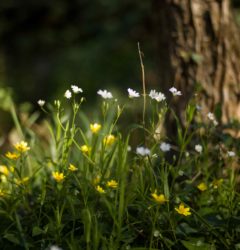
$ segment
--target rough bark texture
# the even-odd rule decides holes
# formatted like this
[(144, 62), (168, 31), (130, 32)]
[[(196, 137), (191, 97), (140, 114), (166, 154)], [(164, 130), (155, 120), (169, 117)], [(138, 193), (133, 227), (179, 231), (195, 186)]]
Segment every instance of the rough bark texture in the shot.
[(166, 90), (173, 85), (182, 90), (185, 98), (179, 98), (178, 108), (183, 109), (188, 99), (192, 94), (197, 84), (201, 85), (200, 105), (207, 111), (213, 111), (215, 105), (218, 104), (222, 107), (222, 122), (225, 123), (234, 118), (240, 120), (240, 45), (239, 32), (234, 22), (229, 0), (154, 0), (153, 5), (155, 13), (155, 18), (156, 29), (159, 39), (160, 77), (162, 86)]

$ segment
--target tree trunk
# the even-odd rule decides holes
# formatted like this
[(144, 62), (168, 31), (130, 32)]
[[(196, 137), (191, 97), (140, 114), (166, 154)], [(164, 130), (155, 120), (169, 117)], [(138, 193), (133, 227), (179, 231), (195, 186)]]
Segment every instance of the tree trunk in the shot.
[(177, 107), (182, 110), (185, 106), (187, 101), (192, 95), (198, 85), (201, 89), (199, 103), (205, 112), (212, 112), (217, 104), (221, 107), (222, 113), (221, 122), (226, 123), (233, 119), (240, 119), (240, 42), (238, 30), (234, 22), (229, 0), (153, 0), (153, 5), (155, 13), (155, 19), (156, 29), (158, 36), (160, 75), (160, 83), (166, 92), (173, 85), (178, 88), (183, 92), (183, 97), (179, 98)]

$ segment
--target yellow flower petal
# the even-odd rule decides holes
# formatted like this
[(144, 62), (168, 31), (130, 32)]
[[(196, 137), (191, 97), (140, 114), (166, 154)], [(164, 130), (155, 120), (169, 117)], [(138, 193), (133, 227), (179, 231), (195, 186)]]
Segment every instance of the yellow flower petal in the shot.
[(98, 133), (101, 128), (101, 125), (97, 123), (93, 123), (95, 124), (90, 124), (90, 130), (93, 131), (91, 132), (95, 134)]

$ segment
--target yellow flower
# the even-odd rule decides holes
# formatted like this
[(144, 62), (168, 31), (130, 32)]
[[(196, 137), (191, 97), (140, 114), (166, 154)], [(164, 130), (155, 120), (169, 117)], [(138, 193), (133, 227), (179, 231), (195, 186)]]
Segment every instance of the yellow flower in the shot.
[(8, 151), (5, 155), (7, 158), (15, 160), (19, 158), (20, 156), (20, 154), (13, 153), (9, 152)]
[(72, 164), (70, 164), (68, 169), (73, 172), (77, 171), (78, 170), (77, 167), (76, 167)]
[(106, 192), (105, 191), (102, 187), (98, 185), (96, 188), (97, 191), (102, 194)]
[(116, 139), (117, 138), (113, 135), (111, 133), (110, 135), (106, 136), (103, 141), (104, 145), (110, 145), (114, 143)]
[(155, 201), (156, 202), (160, 204), (164, 204), (165, 202), (169, 202), (168, 201), (164, 195), (164, 194), (157, 195), (156, 191), (156, 189), (154, 193), (151, 193), (151, 195)]
[(212, 185), (214, 189), (216, 189), (220, 187), (223, 181), (222, 177), (221, 179), (215, 180), (212, 182)]
[(115, 181), (115, 180), (111, 180), (107, 182), (107, 186), (114, 189), (118, 187), (118, 182)]
[(189, 210), (191, 209), (188, 207), (184, 207), (184, 205), (182, 202), (177, 209), (176, 207), (175, 209), (178, 213), (182, 215), (187, 216), (191, 215), (191, 212)]
[(94, 177), (92, 181), (93, 185), (97, 185), (100, 181), (100, 179), (101, 179), (99, 175), (95, 177), (95, 179)]
[(29, 177), (25, 177), (21, 179), (15, 179), (15, 183), (18, 185), (24, 184), (23, 185), (27, 183), (29, 181)]
[(0, 191), (0, 197), (3, 197), (5, 194), (1, 188)]
[(82, 145), (84, 146), (80, 146), (82, 147), (80, 148), (82, 152), (87, 154), (88, 153), (91, 151), (91, 148), (86, 145)]
[(30, 148), (29, 146), (28, 148), (28, 143), (24, 141), (22, 141), (17, 143), (13, 146), (21, 153), (25, 152), (31, 149)]
[(93, 133), (98, 133), (101, 128), (101, 125), (97, 123), (93, 123), (95, 124), (90, 124), (90, 129), (92, 132)]
[(1, 165), (0, 168), (0, 173), (1, 173), (6, 176), (10, 175), (9, 174), (9, 171), (7, 167), (8, 166)]
[(203, 192), (203, 191), (207, 190), (207, 185), (203, 182), (201, 183), (196, 187), (199, 189), (199, 190)]
[(53, 172), (52, 175), (56, 182), (62, 182), (63, 181), (65, 177), (64, 174), (57, 171), (55, 172)]

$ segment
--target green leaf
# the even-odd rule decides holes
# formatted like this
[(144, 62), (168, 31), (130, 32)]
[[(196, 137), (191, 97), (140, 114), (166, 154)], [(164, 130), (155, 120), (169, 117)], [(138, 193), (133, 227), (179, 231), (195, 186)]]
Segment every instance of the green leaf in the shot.
[(32, 235), (33, 237), (44, 233), (44, 231), (40, 228), (38, 226), (34, 226), (32, 230)]
[(9, 241), (18, 245), (20, 245), (20, 242), (18, 238), (15, 234), (10, 233), (6, 233), (8, 234), (5, 234), (3, 238), (7, 239)]
[(182, 240), (181, 242), (184, 246), (185, 247), (189, 250), (214, 250), (216, 249), (215, 246), (207, 243), (202, 242), (201, 239), (193, 239), (193, 242), (189, 241), (186, 241)]

